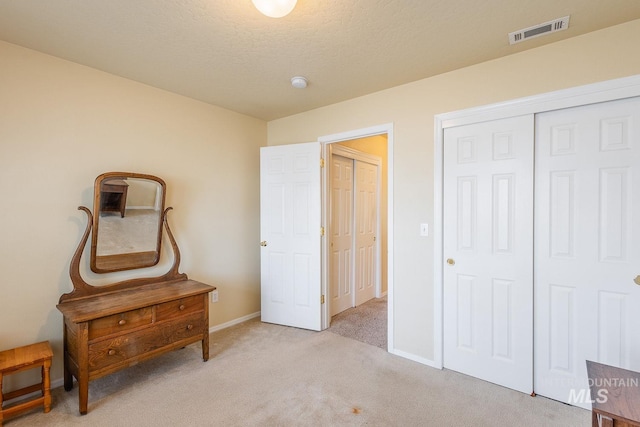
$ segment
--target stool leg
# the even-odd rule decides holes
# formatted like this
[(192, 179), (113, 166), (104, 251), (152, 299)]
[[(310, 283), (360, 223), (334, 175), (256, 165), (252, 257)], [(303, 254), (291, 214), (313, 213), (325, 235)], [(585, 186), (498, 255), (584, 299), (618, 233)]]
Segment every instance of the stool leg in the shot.
[(47, 413), (50, 411), (51, 407), (50, 381), (50, 375), (51, 359), (47, 359), (49, 360), (45, 360), (42, 369), (43, 386), (44, 408), (44, 412)]

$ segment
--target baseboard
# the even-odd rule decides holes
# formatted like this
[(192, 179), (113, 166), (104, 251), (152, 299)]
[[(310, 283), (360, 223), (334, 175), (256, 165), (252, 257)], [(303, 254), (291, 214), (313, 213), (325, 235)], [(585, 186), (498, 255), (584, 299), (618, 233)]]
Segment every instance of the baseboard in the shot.
[[(62, 387), (64, 384), (64, 380), (63, 378), (59, 378), (51, 381), (50, 387), (53, 391), (54, 388)], [(35, 392), (38, 393), (40, 392)]]
[(260, 311), (254, 313), (226, 322), (222, 324), (213, 326), (209, 328), (209, 333), (211, 333), (222, 330), (235, 325), (239, 324), (257, 317), (260, 317), (261, 313)]

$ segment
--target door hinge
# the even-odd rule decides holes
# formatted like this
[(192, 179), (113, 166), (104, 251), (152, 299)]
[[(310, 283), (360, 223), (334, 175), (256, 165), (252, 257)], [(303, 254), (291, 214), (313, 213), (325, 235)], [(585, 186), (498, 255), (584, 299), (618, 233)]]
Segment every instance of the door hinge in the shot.
[(322, 227), (320, 229), (320, 235), (323, 236), (325, 235), (325, 229), (326, 228)]
[(323, 168), (325, 167), (325, 162), (324, 158), (321, 158), (320, 161), (320, 167)]
[(321, 304), (324, 304), (325, 302), (325, 295), (321, 295)]

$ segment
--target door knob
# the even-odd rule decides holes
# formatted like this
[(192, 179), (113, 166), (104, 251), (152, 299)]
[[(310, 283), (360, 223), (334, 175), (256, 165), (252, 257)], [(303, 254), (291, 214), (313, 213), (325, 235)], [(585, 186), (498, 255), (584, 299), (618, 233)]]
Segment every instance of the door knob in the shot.
[(446, 260), (447, 264), (451, 265), (455, 265), (455, 261), (452, 259), (450, 258)]
[(634, 280), (634, 281), (636, 285), (640, 285), (640, 275), (638, 275)]
[(266, 241), (262, 241), (260, 244), (260, 246), (266, 247), (267, 246), (267, 242)]

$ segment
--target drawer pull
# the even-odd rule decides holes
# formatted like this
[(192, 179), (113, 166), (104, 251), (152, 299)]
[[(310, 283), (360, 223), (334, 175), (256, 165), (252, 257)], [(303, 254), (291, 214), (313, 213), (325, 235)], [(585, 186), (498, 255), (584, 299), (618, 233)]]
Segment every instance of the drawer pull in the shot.
[(124, 319), (122, 319), (117, 323), (121, 326), (126, 324), (126, 320)]
[(187, 330), (191, 330), (193, 329), (193, 325), (192, 324), (188, 324), (190, 325), (187, 325)]
[(116, 353), (117, 352), (113, 349), (111, 349), (108, 351), (108, 355), (111, 356), (115, 355)]
[(185, 305), (183, 304), (182, 303), (179, 307), (180, 312), (181, 311), (185, 309)]

